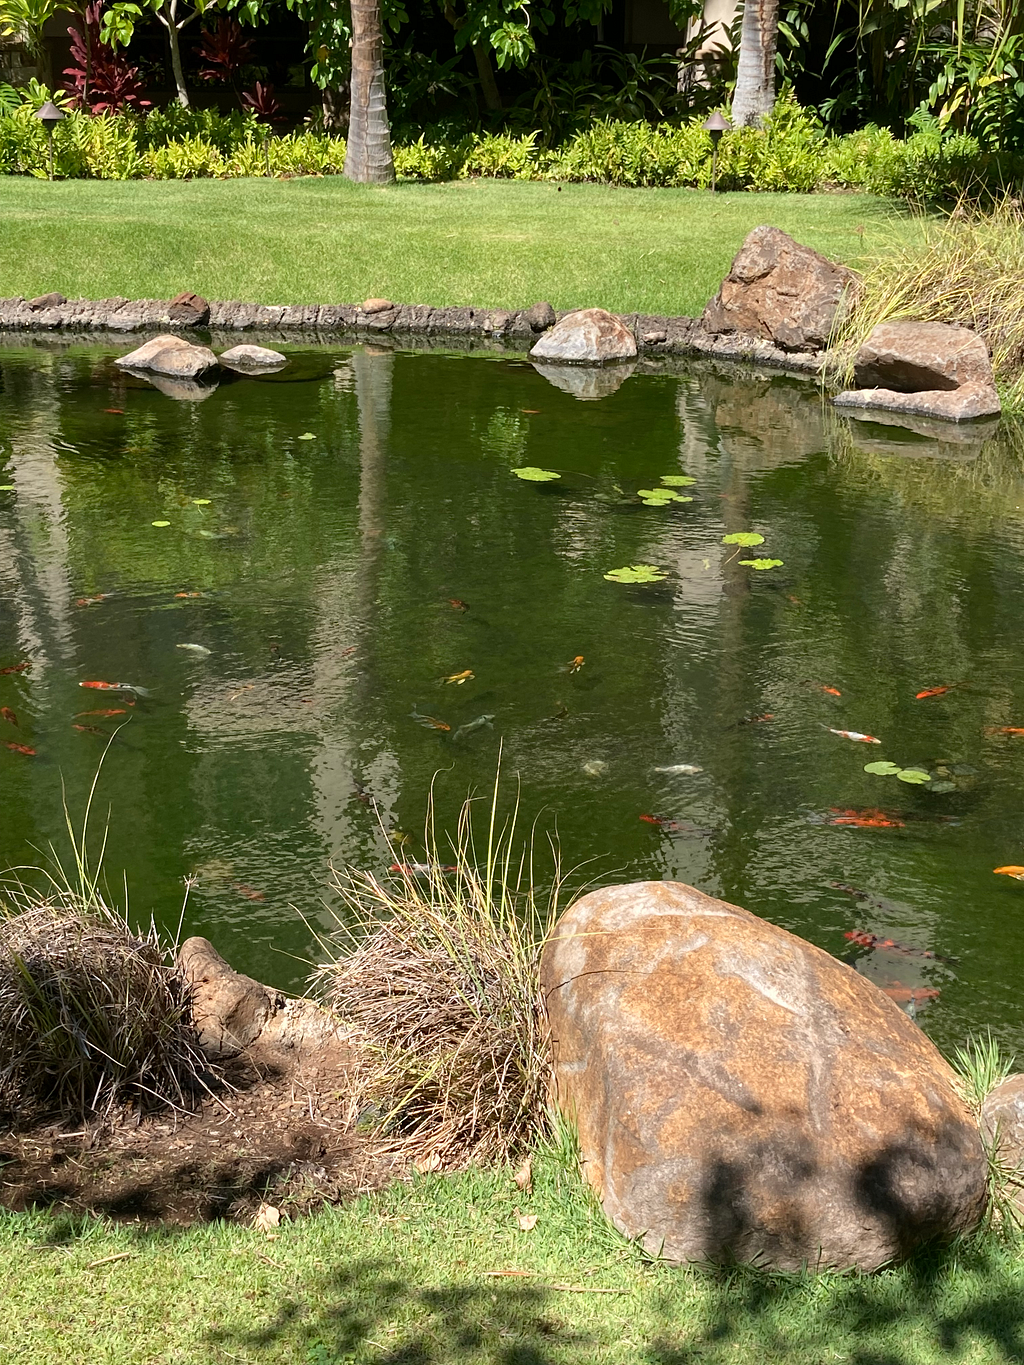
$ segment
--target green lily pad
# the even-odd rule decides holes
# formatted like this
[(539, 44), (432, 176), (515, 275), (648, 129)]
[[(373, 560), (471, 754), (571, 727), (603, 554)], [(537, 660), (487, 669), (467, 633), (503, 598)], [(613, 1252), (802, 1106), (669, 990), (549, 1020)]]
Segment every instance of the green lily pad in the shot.
[(900, 772), (900, 768), (898, 764), (888, 761), (876, 761), (864, 765), (864, 771), (876, 775), (894, 775)]
[(923, 785), (932, 781), (931, 773), (921, 769), (908, 768), (899, 770), (896, 775), (899, 780), (914, 785)]
[(166, 520), (154, 520), (151, 524), (155, 527), (159, 527), (161, 528), (170, 526), (170, 521)]
[(559, 473), (532, 466), (513, 468), (512, 473), (517, 477), (527, 481), (542, 482), (560, 479)]
[(199, 506), (210, 505), (211, 500), (207, 498), (194, 498), (190, 501), (195, 505)]
[(662, 489), (638, 489), (638, 495), (646, 505), (666, 505), (671, 502), (682, 503), (692, 501), (691, 497), (681, 495), (668, 488)]
[(930, 792), (940, 794), (952, 792), (957, 790), (956, 783), (948, 780), (930, 781), (925, 788)]
[(784, 562), (778, 559), (766, 558), (758, 558), (760, 559), (740, 560), (739, 564), (761, 571), (769, 570), (775, 567), (782, 566)]
[(629, 584), (649, 583), (663, 580), (667, 575), (656, 566), (644, 564), (640, 564), (623, 567), (606, 572), (603, 576), (606, 580)]
[(315, 439), (315, 434), (311, 432), (307, 432), (298, 436), (296, 439), (306, 441)]
[(0, 491), (14, 491), (16, 485), (10, 484), (8, 485), (0, 485)]
[(737, 532), (723, 536), (722, 543), (727, 544), (732, 544), (744, 547), (750, 547), (763, 544), (765, 538), (758, 533), (750, 532)]
[(660, 476), (661, 482), (666, 485), (675, 486), (687, 486), (695, 484), (697, 480), (691, 476), (671, 474)]

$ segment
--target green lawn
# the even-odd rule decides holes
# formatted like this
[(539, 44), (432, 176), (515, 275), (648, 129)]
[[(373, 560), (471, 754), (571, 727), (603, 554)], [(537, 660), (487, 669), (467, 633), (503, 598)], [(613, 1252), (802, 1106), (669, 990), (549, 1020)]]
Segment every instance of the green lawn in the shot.
[[(223, 1225), (152, 1232), (90, 1220), (76, 1227), (45, 1215), (0, 1215), (0, 1255), (4, 1263), (0, 1358), (7, 1365), (227, 1365), (237, 1362), (283, 1365), (647, 1365), (960, 1365), (1016, 1365), (1024, 1354), (1024, 1258), (990, 1240), (869, 1277), (828, 1275), (816, 1278), (676, 1269), (648, 1262), (608, 1228), (580, 1186), (549, 1161), (540, 1165), (533, 1195), (518, 1192), (508, 1171), (425, 1178), (306, 1220), (283, 1224), (273, 1240), (251, 1230)], [(532, 1232), (519, 1229), (519, 1210), (539, 1216)]]
[(408, 303), (520, 307), (547, 298), (558, 308), (601, 305), (622, 312), (697, 314), (714, 291), (746, 233), (756, 224), (773, 223), (829, 256), (854, 261), (877, 254), (891, 240), (917, 231), (916, 221), (869, 195), (720, 194), (681, 189), (625, 189), (606, 186), (487, 181), (400, 185), (384, 189), (353, 185), (342, 179), (134, 182), (46, 181), (9, 177), (0, 179), (0, 295), (32, 295), (57, 289), (72, 297), (169, 297), (188, 288), (211, 298), (270, 303), (354, 302), (375, 294)]

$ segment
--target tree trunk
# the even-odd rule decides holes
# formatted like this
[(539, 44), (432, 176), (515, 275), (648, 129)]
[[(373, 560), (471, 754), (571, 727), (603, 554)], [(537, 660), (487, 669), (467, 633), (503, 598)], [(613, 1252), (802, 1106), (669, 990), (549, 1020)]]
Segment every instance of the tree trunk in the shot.
[(383, 60), (383, 43), (379, 0), (351, 0), (352, 32), (352, 48), (350, 114), (344, 174), (353, 181), (377, 184), (393, 183), (395, 176), (386, 105)]
[(475, 42), (472, 47), (485, 104), (488, 111), (495, 112), (502, 110), (502, 103), (489, 53), (486, 47), (481, 42)]
[(324, 126), (325, 131), (329, 134), (335, 135), (346, 130), (348, 122), (347, 92), (332, 86), (325, 86), (321, 91)]
[(733, 126), (760, 125), (773, 108), (775, 99), (775, 60), (778, 36), (778, 0), (744, 0), (737, 78), (732, 108)]
[(179, 31), (172, 14), (165, 17), (161, 16), (167, 30), (170, 49), (172, 70), (175, 82), (178, 103), (185, 108), (190, 108), (189, 98), (184, 78), (179, 43)]

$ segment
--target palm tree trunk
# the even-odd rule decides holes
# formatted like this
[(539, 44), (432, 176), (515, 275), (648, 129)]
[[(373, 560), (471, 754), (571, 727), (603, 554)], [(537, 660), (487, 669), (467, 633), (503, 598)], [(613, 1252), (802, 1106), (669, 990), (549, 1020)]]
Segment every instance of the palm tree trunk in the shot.
[(775, 60), (778, 36), (778, 0), (744, 0), (737, 78), (732, 108), (733, 126), (760, 125), (771, 112), (775, 101)]
[(349, 125), (344, 174), (353, 181), (377, 184), (393, 183), (395, 177), (386, 105), (383, 60), (383, 43), (379, 0), (351, 0), (352, 34), (351, 96)]

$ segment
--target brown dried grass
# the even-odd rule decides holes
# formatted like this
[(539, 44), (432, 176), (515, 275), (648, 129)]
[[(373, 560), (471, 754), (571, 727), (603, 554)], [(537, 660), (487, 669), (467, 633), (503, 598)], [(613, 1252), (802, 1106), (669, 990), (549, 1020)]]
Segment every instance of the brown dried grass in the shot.
[(549, 1074), (548, 1043), (539, 1004), (538, 969), (540, 949), (558, 913), (558, 858), (550, 892), (541, 905), (535, 892), (533, 842), (514, 858), (516, 813), (497, 831), (497, 783), (490, 808), (486, 854), (478, 866), (473, 841), (471, 802), (464, 804), (453, 849), (456, 872), (443, 872), (428, 816), (429, 874), (400, 873), (391, 881), (349, 868), (333, 873), (333, 885), (345, 913), (338, 921), (341, 944), (315, 973), (314, 981), (328, 1006), (368, 1038), (363, 1095), (379, 1116), (378, 1135), (401, 1143), (409, 1158), (429, 1170), (514, 1158), (529, 1146), (543, 1126)]

